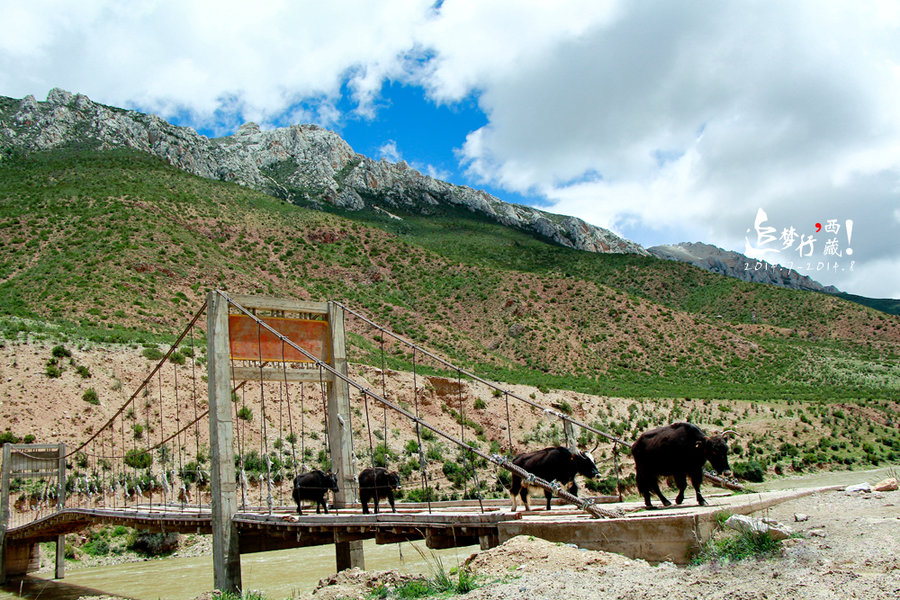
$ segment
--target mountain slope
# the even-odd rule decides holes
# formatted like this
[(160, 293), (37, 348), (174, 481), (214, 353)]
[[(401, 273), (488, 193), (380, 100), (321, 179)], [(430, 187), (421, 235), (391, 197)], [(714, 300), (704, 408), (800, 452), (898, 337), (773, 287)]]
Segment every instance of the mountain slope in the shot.
[[(59, 148), (53, 151), (9, 156), (0, 165), (0, 309), (7, 338), (23, 327), (42, 333), (57, 327), (97, 339), (146, 342), (153, 334), (170, 334), (184, 325), (210, 288), (302, 298), (342, 300), (397, 331), (483, 374), (499, 380), (617, 395), (710, 398), (887, 398), (900, 393), (900, 320), (832, 297), (741, 282), (681, 264), (637, 255), (603, 255), (576, 251), (527, 236), (465, 210), (446, 208), (440, 225), (420, 215), (368, 213), (378, 228), (325, 212), (304, 209), (237, 185), (194, 177), (142, 152)], [(361, 346), (353, 359), (378, 361)], [(409, 357), (391, 357), (399, 369)]]
[(134, 148), (162, 158), (174, 166), (201, 177), (237, 183), (302, 205), (331, 205), (355, 211), (373, 207), (398, 208), (428, 214), (441, 207), (460, 207), (499, 223), (552, 240), (561, 245), (594, 252), (647, 254), (640, 246), (576, 218), (551, 214), (529, 207), (505, 203), (484, 192), (426, 177), (403, 162), (395, 164), (374, 160), (354, 152), (338, 135), (310, 124), (263, 131), (254, 123), (245, 124), (232, 136), (210, 140), (191, 129), (171, 125), (158, 117), (97, 104), (86, 96), (53, 89), (44, 103), (29, 96), (22, 100), (0, 97), (0, 148), (8, 152), (45, 150), (65, 145), (99, 149)]
[[(701, 243), (682, 243), (674, 245), (660, 245), (647, 249), (650, 253), (659, 258), (684, 262), (712, 272), (743, 280), (769, 284), (792, 289), (799, 289), (827, 293), (839, 293), (838, 289), (832, 286), (824, 286), (808, 277), (801, 275), (795, 270), (756, 260), (734, 251), (727, 251), (712, 245)], [(756, 266), (762, 264), (762, 269)]]

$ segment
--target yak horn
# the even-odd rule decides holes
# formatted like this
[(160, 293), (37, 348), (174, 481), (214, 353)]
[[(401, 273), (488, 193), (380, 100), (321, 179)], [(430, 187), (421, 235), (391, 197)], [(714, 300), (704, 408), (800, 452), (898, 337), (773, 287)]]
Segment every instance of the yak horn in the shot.
[(723, 437), (727, 437), (728, 434), (731, 434), (737, 437), (739, 435), (736, 431), (732, 430), (726, 430), (721, 433), (722, 438)]

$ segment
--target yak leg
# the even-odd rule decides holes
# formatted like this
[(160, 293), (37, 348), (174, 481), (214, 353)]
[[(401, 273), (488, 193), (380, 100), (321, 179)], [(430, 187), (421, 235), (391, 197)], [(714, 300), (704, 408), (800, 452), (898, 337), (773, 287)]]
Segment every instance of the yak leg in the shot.
[(521, 479), (514, 475), (513, 474), (510, 488), (510, 492), (512, 504), (512, 512), (516, 512), (517, 508), (517, 497), (521, 489)]
[(396, 513), (395, 502), (393, 491), (389, 491), (387, 496), (392, 512)]
[(527, 485), (523, 485), (520, 490), (520, 497), (522, 500), (526, 511), (531, 511), (530, 506), (529, 489)]
[(652, 490), (657, 496), (660, 500), (664, 506), (670, 506), (671, 502), (666, 499), (663, 495), (659, 486), (658, 478), (653, 480)]
[(675, 500), (676, 505), (681, 505), (684, 499), (684, 496), (687, 485), (686, 476), (684, 473), (678, 473), (673, 476), (679, 492)]
[(659, 487), (658, 478), (656, 475), (649, 477), (645, 474), (638, 472), (636, 475), (636, 480), (639, 492), (644, 498), (646, 508), (650, 509), (654, 508), (651, 501), (651, 494), (654, 493), (657, 495), (664, 506), (668, 506), (671, 504), (663, 495)]
[(701, 469), (690, 474), (691, 482), (696, 492), (696, 497), (699, 505), (704, 506), (708, 504), (702, 496), (700, 491), (701, 483), (703, 479), (703, 474)]
[(552, 495), (550, 491), (545, 490), (546, 506), (546, 510), (550, 511), (551, 507), (551, 501)]
[(360, 493), (360, 502), (361, 500), (363, 514), (369, 514), (368, 502), (370, 498), (369, 494), (364, 493)]

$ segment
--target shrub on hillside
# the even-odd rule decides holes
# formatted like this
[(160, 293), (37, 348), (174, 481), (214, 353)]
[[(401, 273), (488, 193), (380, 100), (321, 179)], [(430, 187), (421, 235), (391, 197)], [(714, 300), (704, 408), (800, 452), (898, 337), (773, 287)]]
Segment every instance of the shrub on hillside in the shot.
[(755, 461), (750, 461), (746, 462), (738, 462), (733, 465), (733, 472), (736, 477), (743, 480), (753, 482), (762, 482), (764, 479), (764, 472), (760, 464)]

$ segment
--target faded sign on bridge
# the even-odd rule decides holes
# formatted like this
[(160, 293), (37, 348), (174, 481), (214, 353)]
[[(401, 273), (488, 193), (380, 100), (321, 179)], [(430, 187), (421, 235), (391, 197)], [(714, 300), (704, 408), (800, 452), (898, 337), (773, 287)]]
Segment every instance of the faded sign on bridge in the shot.
[[(229, 319), (229, 338), (231, 359), (270, 362), (307, 363), (315, 362), (245, 314), (230, 314)], [(261, 320), (283, 336), (321, 361), (328, 362), (328, 321), (278, 317), (260, 317)]]

